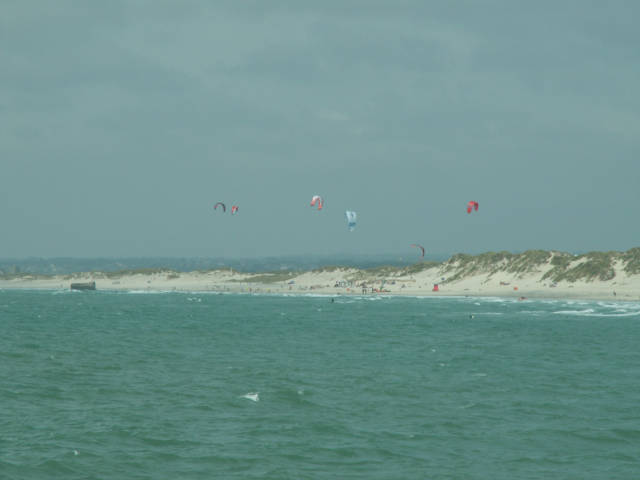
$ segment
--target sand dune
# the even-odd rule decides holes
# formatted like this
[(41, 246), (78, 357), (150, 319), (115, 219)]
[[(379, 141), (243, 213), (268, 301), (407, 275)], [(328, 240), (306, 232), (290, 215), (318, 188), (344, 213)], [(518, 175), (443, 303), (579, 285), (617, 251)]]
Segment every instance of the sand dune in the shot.
[(568, 254), (553, 252), (532, 251), (521, 254), (487, 254), (476, 256), (458, 255), (441, 264), (424, 263), (408, 267), (383, 267), (364, 270), (334, 267), (306, 272), (242, 273), (226, 270), (184, 273), (171, 271), (102, 273), (97, 272), (50, 276), (20, 275), (0, 278), (0, 288), (37, 289), (69, 289), (72, 282), (95, 282), (97, 290), (221, 292), (289, 294), (364, 295), (455, 296), (491, 296), (525, 298), (568, 298), (622, 300), (640, 300), (640, 271), (636, 271), (635, 258), (627, 253), (591, 254), (575, 257)]

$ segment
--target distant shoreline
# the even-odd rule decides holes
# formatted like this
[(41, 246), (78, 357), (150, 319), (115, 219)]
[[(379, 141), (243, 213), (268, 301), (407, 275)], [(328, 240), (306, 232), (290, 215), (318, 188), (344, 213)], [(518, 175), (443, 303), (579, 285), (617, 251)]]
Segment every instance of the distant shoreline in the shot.
[(302, 272), (288, 271), (261, 273), (236, 272), (228, 268), (204, 271), (183, 272), (161, 269), (113, 272), (86, 272), (67, 275), (34, 275), (26, 274), (6, 275), (0, 276), (0, 289), (69, 289), (72, 282), (96, 282), (96, 290), (128, 291), (250, 293), (270, 294), (379, 295), (434, 297), (452, 296), (554, 299), (640, 301), (640, 247), (626, 252), (594, 252), (578, 256), (560, 252), (529, 251), (518, 254), (503, 252), (472, 255), (459, 254), (442, 263), (423, 262), (405, 267), (380, 267), (361, 269), (341, 266), (327, 267)]

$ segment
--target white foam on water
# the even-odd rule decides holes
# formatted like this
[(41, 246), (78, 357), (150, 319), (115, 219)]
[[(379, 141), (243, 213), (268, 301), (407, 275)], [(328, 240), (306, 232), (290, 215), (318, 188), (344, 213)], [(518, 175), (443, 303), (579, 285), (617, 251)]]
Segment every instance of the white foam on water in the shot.
[(157, 294), (176, 293), (170, 290), (127, 290), (122, 293), (138, 295), (139, 294)]
[(523, 310), (518, 313), (535, 316), (547, 315), (548, 313), (547, 311), (543, 310)]
[(455, 299), (466, 299), (467, 297), (463, 295), (448, 295), (444, 296), (428, 295), (400, 295), (396, 296), (388, 296), (388, 298), (407, 298), (423, 300), (428, 301), (445, 301)]
[(587, 314), (594, 313), (595, 311), (594, 309), (588, 308), (589, 309), (579, 310), (560, 310), (552, 312), (553, 314), (572, 315), (583, 316)]
[(259, 393), (257, 392), (249, 392), (241, 397), (241, 398), (245, 398), (251, 400), (255, 402), (257, 402), (260, 400), (259, 397)]
[(555, 304), (560, 303), (560, 300), (552, 299), (539, 299), (538, 302), (545, 304)]
[(640, 308), (636, 307), (636, 309), (618, 308), (613, 308), (612, 311), (599, 311), (592, 308), (588, 308), (583, 310), (558, 310), (551, 313), (556, 314), (587, 317), (606, 317), (611, 318), (640, 316)]
[(598, 312), (591, 314), (586, 315), (584, 316), (595, 317), (615, 317), (613, 318), (622, 317), (627, 317), (640, 316), (640, 311), (632, 311), (634, 312), (618, 313), (608, 313)]
[(488, 303), (497, 303), (501, 304), (514, 303), (518, 301), (518, 300), (514, 298), (492, 297), (480, 297), (476, 299)]
[(611, 310), (618, 313), (629, 313), (631, 312), (636, 313), (640, 313), (640, 304), (636, 302), (623, 303), (617, 302), (598, 302), (598, 306), (602, 307), (602, 308)]

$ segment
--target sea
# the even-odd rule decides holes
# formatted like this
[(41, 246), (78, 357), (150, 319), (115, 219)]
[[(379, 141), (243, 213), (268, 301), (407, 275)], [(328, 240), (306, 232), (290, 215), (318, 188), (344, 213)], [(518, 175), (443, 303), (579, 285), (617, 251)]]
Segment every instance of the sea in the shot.
[(94, 292), (4, 290), (0, 292), (0, 479), (600, 479), (639, 479), (640, 469), (640, 303), (455, 297), (305, 296), (156, 292)]

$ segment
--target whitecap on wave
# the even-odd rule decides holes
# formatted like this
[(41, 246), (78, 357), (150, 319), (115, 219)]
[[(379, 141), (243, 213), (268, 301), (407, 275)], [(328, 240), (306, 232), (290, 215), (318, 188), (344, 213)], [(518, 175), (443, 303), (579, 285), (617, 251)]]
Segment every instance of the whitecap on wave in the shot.
[(593, 313), (596, 311), (594, 309), (588, 308), (589, 309), (579, 310), (559, 310), (552, 312), (553, 314), (574, 315), (583, 315)]
[(618, 308), (608, 311), (596, 310), (592, 308), (589, 308), (581, 310), (560, 310), (552, 312), (553, 314), (574, 316), (595, 317), (627, 317), (640, 316), (640, 310), (637, 306), (634, 309)]
[(128, 290), (123, 292), (123, 293), (128, 294), (159, 294), (174, 293), (173, 291), (167, 290)]
[(632, 311), (634, 312), (618, 313), (596, 313), (588, 316), (601, 317), (631, 317), (636, 316), (640, 317), (640, 311)]

